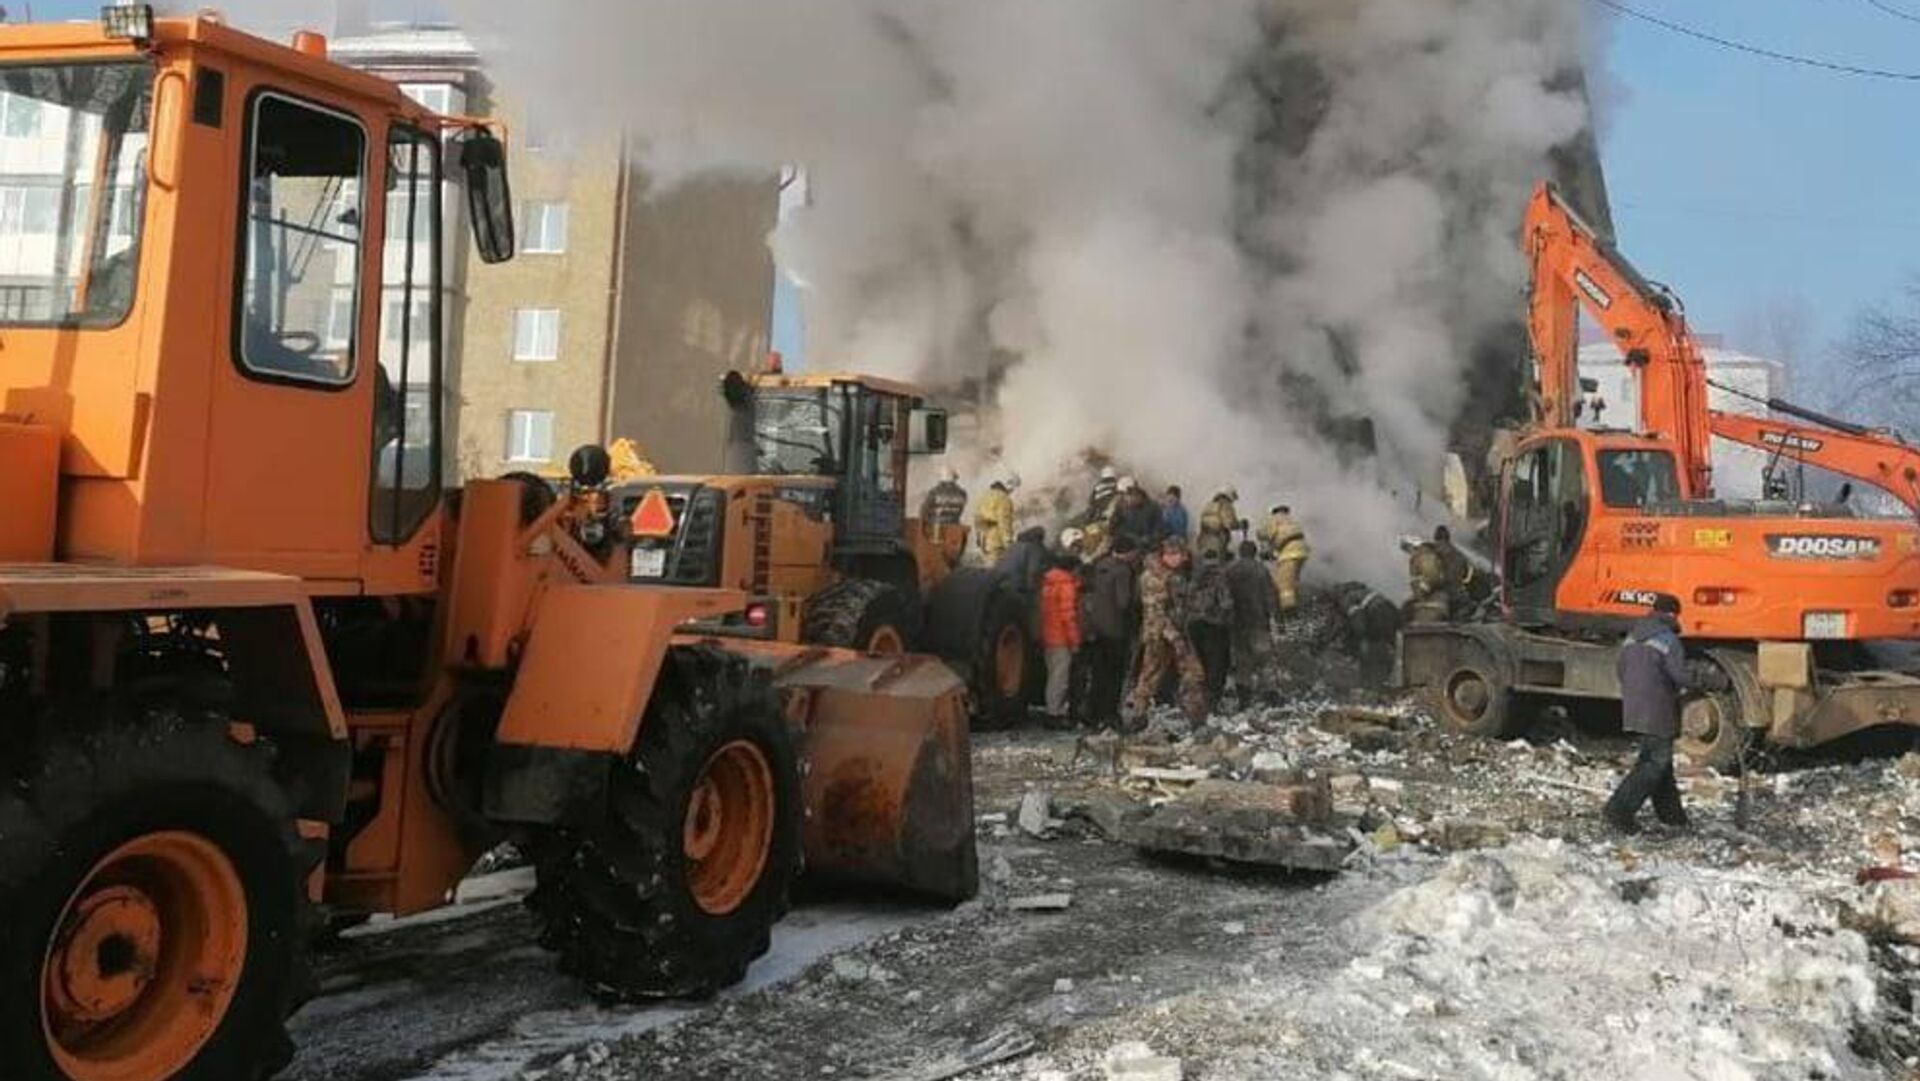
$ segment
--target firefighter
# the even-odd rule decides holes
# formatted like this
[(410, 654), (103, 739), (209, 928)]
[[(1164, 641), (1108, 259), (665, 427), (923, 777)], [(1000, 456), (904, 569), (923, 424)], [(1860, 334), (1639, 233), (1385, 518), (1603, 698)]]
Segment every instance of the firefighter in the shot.
[(1312, 554), (1305, 531), (1293, 518), (1291, 508), (1286, 505), (1276, 505), (1271, 510), (1268, 518), (1259, 531), (1259, 539), (1273, 563), (1273, 575), (1282, 615), (1293, 611), (1299, 605), (1299, 586), (1304, 565)]
[(994, 566), (1015, 540), (1015, 514), (1011, 493), (1019, 488), (1018, 476), (1010, 476), (994, 480), (987, 494), (980, 500), (975, 513), (975, 530), (978, 546), (988, 565)]
[(1434, 529), (1432, 545), (1443, 567), (1449, 588), (1450, 617), (1465, 618), (1472, 605), (1472, 596), (1477, 575), (1476, 568), (1463, 552), (1454, 545), (1449, 527), (1441, 525)]
[(1091, 489), (1086, 517), (1087, 522), (1104, 522), (1108, 520), (1113, 510), (1115, 501), (1120, 489), (1120, 479), (1116, 469), (1110, 465), (1101, 469), (1097, 479)]
[(1245, 531), (1247, 524), (1240, 516), (1236, 506), (1239, 497), (1236, 489), (1230, 486), (1219, 489), (1200, 515), (1198, 551), (1202, 557), (1226, 558), (1232, 554), (1232, 534), (1237, 530)]
[(1402, 538), (1401, 547), (1409, 555), (1410, 598), (1407, 611), (1408, 621), (1414, 623), (1434, 623), (1447, 621), (1451, 616), (1454, 600), (1454, 590), (1443, 559), (1433, 543), (1415, 535)]
[(920, 516), (925, 529), (932, 532), (944, 527), (962, 525), (969, 495), (960, 484), (957, 472), (949, 467), (942, 470), (939, 483), (929, 490), (923, 500)]
[(1195, 724), (1204, 723), (1208, 710), (1204, 672), (1186, 632), (1189, 619), (1188, 549), (1185, 540), (1170, 537), (1163, 542), (1157, 556), (1148, 561), (1139, 581), (1139, 597), (1142, 611), (1141, 654), (1138, 673), (1127, 712), (1138, 724), (1148, 713), (1160, 687), (1170, 670), (1178, 674), (1180, 704), (1188, 719)]

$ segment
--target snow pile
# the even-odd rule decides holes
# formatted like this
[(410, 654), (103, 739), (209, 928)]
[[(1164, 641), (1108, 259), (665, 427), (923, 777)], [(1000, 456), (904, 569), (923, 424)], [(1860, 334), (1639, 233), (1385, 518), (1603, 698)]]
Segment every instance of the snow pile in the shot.
[(1792, 888), (1691, 869), (1626, 875), (1558, 842), (1532, 841), (1497, 852), (1458, 856), (1431, 878), (1399, 890), (1361, 918), (1362, 952), (1326, 989), (1305, 1002), (1302, 1019), (1321, 1049), (1343, 1046), (1345, 1077), (1559, 1078), (1733, 1081), (1785, 1076), (1839, 1078), (1880, 1076), (1847, 1047), (1856, 1024), (1870, 1022), (1877, 1005), (1875, 973), (1863, 938), (1838, 928), (1831, 914)]

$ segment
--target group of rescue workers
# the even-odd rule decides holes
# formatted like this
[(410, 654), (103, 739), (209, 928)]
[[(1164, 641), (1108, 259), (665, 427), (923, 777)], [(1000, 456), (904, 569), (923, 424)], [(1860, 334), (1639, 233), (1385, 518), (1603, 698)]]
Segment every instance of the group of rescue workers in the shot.
[[(1256, 529), (1240, 512), (1238, 491), (1226, 485), (1193, 518), (1179, 486), (1169, 486), (1156, 501), (1133, 479), (1108, 466), (1095, 478), (1085, 504), (1050, 543), (1044, 527), (1019, 528), (1014, 501), (1018, 476), (996, 477), (973, 510), (972, 535), (980, 556), (1028, 607), (1047, 664), (1045, 711), (1058, 721), (1076, 718), (1100, 726), (1143, 716), (1155, 701), (1171, 698), (1196, 722), (1210, 714), (1230, 692), (1244, 704), (1271, 693), (1277, 630), (1299, 605), (1301, 570), (1312, 554), (1306, 534), (1286, 505), (1275, 505)], [(931, 527), (966, 523), (968, 495), (950, 469), (922, 501), (921, 518)]]

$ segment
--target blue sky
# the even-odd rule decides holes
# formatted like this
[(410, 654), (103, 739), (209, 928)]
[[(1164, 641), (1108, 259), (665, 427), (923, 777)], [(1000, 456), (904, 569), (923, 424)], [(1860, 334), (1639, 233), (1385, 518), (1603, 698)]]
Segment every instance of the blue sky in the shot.
[[(1892, 296), (1920, 264), (1920, 84), (1837, 75), (1735, 53), (1624, 17), (1613, 19), (1607, 71), (1620, 96), (1604, 106), (1603, 150), (1621, 248), (1651, 276), (1672, 285), (1687, 302), (1696, 328), (1740, 337), (1759, 312), (1785, 302), (1805, 305), (1815, 347), (1844, 332), (1855, 311)], [(1880, 0), (1886, 6), (1913, 13), (1913, 22), (1887, 14), (1866, 0), (1625, 0), (1640, 10), (1757, 46), (1861, 66), (1920, 72), (1920, 0)]]
[[(1603, 88), (1603, 147), (1621, 247), (1650, 275), (1675, 287), (1687, 302), (1697, 328), (1758, 348), (1753, 332), (1766, 311), (1800, 308), (1809, 350), (1838, 337), (1861, 307), (1889, 299), (1920, 266), (1920, 83), (1842, 76), (1735, 53), (1616, 15), (1606, 41), (1607, 70), (1595, 80)], [(1873, 0), (1623, 0), (1642, 11), (1761, 47), (1869, 67), (1920, 72), (1920, 0), (1877, 0), (1914, 16), (1908, 21), (1876, 9)], [(79, 0), (37, 0), (31, 11), (39, 19), (92, 16), (98, 4)], [(26, 12), (21, 0), (4, 0), (16, 19)], [(778, 336), (790, 343), (799, 327), (788, 322)]]

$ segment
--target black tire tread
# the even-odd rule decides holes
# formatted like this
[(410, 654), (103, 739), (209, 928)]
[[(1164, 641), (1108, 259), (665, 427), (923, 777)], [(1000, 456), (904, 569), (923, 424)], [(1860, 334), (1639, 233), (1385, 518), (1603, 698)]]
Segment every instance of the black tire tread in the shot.
[[(283, 935), (254, 925), (250, 938), (267, 950), (251, 964), (225, 1022), (181, 1080), (257, 1081), (272, 1076), (291, 1060), (293, 1049), (284, 1020), (316, 990), (306, 947), (321, 918), (306, 896), (305, 881), (325, 857), (325, 842), (301, 838), (288, 795), (273, 778), (274, 745), (265, 736), (244, 744), (231, 739), (225, 715), (150, 701), (138, 707), (102, 705), (93, 718), (56, 718), (35, 754), (0, 779), (9, 793), (0, 797), (0, 928), (14, 929), (47, 915), (42, 906), (57, 893), (60, 905), (90, 865), (112, 846), (96, 842), (96, 834), (112, 835), (116, 818), (133, 815), (166, 792), (219, 790), (233, 813), (256, 812), (284, 846), (287, 864), (271, 868), (237, 867), (243, 878), (287, 872), (291, 911)], [(59, 1078), (42, 1050), (8, 1046), (13, 1024), (0, 1021), (0, 1060), (21, 1064), (26, 1081)], [(17, 955), (18, 949), (44, 950), (45, 942), (10, 941), (0, 934), (0, 970), (9, 979), (38, 961)], [(13, 990), (0, 987), (0, 1011), (26, 1010), (38, 1025), (38, 1003), (12, 1000)]]
[(801, 640), (807, 644), (863, 650), (881, 624), (891, 624), (899, 631), (910, 650), (918, 637), (918, 622), (911, 603), (903, 592), (890, 584), (872, 579), (848, 578), (827, 587), (806, 601), (802, 617)]
[[(684, 646), (671, 649), (634, 753), (614, 773), (604, 822), (550, 832), (533, 847), (538, 886), (527, 903), (542, 925), (541, 945), (557, 953), (561, 969), (586, 983), (600, 998), (617, 1001), (708, 996), (742, 980), (750, 963), (769, 949), (771, 928), (787, 909), (791, 886), (799, 871), (797, 773), (785, 724), (776, 706), (767, 670), (713, 647)], [(782, 804), (764, 877), (741, 908), (722, 918), (699, 911), (683, 887), (679, 833), (693, 775), (717, 746), (749, 733), (769, 751)]]

